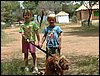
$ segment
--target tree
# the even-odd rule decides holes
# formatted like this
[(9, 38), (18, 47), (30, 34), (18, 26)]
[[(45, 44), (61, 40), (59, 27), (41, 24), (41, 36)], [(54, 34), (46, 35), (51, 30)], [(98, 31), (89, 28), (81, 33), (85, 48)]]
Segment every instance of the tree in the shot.
[(68, 13), (69, 13), (70, 18), (71, 18), (76, 15), (76, 14), (75, 10), (81, 5), (78, 3), (74, 3), (74, 1), (66, 1), (63, 3), (62, 10), (64, 11)]
[(88, 10), (89, 15), (88, 20), (88, 26), (90, 26), (90, 21), (92, 13), (92, 7), (99, 1), (89, 1), (87, 2), (82, 3), (84, 4), (84, 5)]
[(38, 1), (25, 1), (24, 0), (23, 5), (25, 9), (29, 9), (33, 11), (31, 12), (34, 14), (36, 14), (37, 10), (36, 8), (38, 4)]
[(15, 12), (18, 10), (16, 9), (20, 9), (20, 3), (17, 1), (1, 1), (1, 21), (8, 22), (12, 23), (12, 22), (17, 20), (17, 15), (14, 13), (18, 13), (21, 14), (19, 12)]
[[(43, 16), (49, 14), (49, 11), (53, 11), (56, 15), (57, 11), (59, 11), (60, 6), (61, 6), (57, 0), (57, 2), (53, 1), (40, 1), (38, 2), (37, 11), (38, 11), (37, 14), (37, 21), (40, 23), (40, 27), (43, 20)], [(38, 17), (39, 16), (41, 16), (41, 20), (39, 22)]]
[(45, 10), (45, 14), (48, 14), (50, 10), (51, 11), (55, 12), (55, 14), (59, 12), (61, 9), (61, 5), (59, 1), (39, 1), (39, 5), (37, 6), (38, 12), (42, 10), (40, 9), (44, 9)]

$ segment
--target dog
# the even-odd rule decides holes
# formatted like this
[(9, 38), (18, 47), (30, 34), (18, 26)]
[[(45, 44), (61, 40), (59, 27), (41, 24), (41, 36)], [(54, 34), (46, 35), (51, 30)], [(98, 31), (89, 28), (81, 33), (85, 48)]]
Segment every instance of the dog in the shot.
[(43, 75), (63, 75), (64, 74), (64, 70), (68, 70), (69, 68), (69, 63), (67, 59), (66, 59), (64, 55), (61, 56), (54, 54), (52, 58), (50, 55), (46, 61), (46, 65), (45, 74)]

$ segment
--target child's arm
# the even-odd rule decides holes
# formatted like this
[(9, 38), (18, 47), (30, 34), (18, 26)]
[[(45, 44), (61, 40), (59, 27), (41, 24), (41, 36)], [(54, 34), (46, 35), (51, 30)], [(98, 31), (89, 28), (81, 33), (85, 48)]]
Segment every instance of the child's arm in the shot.
[(38, 30), (36, 30), (36, 34), (38, 42), (38, 46), (40, 43), (40, 36)]
[(27, 40), (27, 38), (24, 33), (24, 30), (22, 25), (20, 25), (19, 34), (20, 32), (22, 36)]
[(21, 33), (24, 38), (24, 40), (25, 38), (27, 42), (31, 41), (26, 37), (24, 33)]
[(44, 42), (46, 38), (47, 37), (43, 36), (41, 42), (41, 47), (42, 47)]
[(59, 42), (58, 48), (61, 49), (61, 37), (62, 37), (61, 33), (60, 33), (58, 38)]

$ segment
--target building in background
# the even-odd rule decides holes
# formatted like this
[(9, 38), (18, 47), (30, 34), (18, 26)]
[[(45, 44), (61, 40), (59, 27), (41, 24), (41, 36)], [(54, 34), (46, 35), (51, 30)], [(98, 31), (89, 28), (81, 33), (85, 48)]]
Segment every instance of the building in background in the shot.
[[(84, 5), (81, 5), (78, 9), (76, 9), (76, 12), (77, 12), (77, 18), (79, 21), (82, 21), (82, 20), (88, 20), (88, 17), (89, 17), (88, 8), (86, 8)], [(91, 19), (90, 20), (99, 20), (99, 3), (95, 4), (94, 6), (92, 6), (92, 15), (91, 15)], [(89, 6), (88, 7), (89, 7)]]
[(69, 14), (63, 11), (62, 11), (57, 14), (56, 15), (56, 22), (61, 23), (69, 23)]

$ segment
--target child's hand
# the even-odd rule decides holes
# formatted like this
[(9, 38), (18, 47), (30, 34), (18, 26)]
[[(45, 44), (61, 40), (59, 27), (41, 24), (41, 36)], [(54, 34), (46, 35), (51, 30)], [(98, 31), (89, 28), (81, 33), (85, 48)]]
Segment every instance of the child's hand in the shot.
[(61, 45), (58, 45), (58, 48), (61, 49)]
[(43, 45), (42, 43), (38, 43), (38, 45), (41, 49)]
[(27, 38), (27, 42), (30, 42), (29, 38), (28, 40)]

